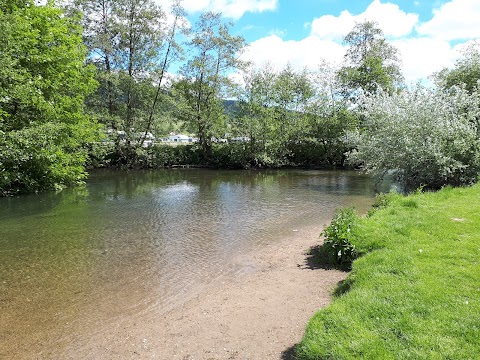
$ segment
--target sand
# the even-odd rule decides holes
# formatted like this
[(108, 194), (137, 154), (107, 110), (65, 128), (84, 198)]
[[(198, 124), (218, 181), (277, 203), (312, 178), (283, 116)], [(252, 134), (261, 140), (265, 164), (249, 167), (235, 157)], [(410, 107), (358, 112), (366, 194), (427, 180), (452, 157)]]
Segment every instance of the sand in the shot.
[(151, 311), (131, 321), (126, 321), (105, 334), (99, 334), (81, 349), (71, 349), (69, 356), (96, 359), (201, 359), (293, 359), (293, 346), (301, 340), (307, 322), (315, 312), (330, 302), (333, 288), (348, 275), (344, 272), (317, 268), (307, 261), (306, 250), (320, 242), (319, 233), (323, 229), (319, 226), (293, 230), (290, 236), (250, 254), (245, 254), (235, 260), (236, 271), (228, 275), (220, 276), (185, 303), (165, 313)]

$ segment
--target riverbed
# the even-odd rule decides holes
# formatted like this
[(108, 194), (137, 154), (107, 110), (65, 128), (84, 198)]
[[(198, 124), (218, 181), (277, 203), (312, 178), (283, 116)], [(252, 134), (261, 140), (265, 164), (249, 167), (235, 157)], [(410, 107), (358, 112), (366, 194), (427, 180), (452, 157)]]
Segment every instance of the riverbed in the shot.
[[(68, 358), (80, 354), (85, 358), (97, 358), (102, 338), (114, 343), (127, 345), (129, 340), (120, 338), (121, 334), (130, 334), (135, 325), (146, 319), (167, 319), (172, 326), (171, 314), (181, 314), (184, 308), (194, 310), (191, 302), (213, 293), (226, 282), (233, 283), (267, 269), (263, 260), (255, 260), (259, 252), (276, 254), (298, 234), (308, 234), (308, 242), (317, 240), (315, 235), (339, 207), (353, 206), (364, 213), (372, 203), (375, 192), (373, 179), (357, 172), (285, 170), (271, 171), (223, 171), (199, 169), (178, 169), (137, 172), (102, 171), (92, 174), (85, 187), (59, 192), (0, 199), (0, 358)], [(132, 358), (135, 353), (115, 353), (115, 348), (105, 355), (110, 358)], [(146, 352), (144, 358), (162, 358), (159, 352)], [(151, 330), (149, 340), (155, 332), (155, 322), (144, 327)], [(172, 333), (165, 333), (166, 339), (171, 342)], [(150, 345), (135, 344), (139, 350)], [(162, 347), (160, 339), (155, 339), (157, 346)]]

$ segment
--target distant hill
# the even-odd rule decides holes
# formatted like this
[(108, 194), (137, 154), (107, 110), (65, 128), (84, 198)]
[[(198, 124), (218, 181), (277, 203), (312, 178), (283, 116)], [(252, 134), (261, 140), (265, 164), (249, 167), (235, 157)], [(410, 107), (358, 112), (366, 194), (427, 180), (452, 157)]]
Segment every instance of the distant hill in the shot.
[(239, 102), (236, 100), (223, 100), (223, 104), (225, 111), (228, 114), (226, 115), (232, 116), (240, 110), (239, 106)]

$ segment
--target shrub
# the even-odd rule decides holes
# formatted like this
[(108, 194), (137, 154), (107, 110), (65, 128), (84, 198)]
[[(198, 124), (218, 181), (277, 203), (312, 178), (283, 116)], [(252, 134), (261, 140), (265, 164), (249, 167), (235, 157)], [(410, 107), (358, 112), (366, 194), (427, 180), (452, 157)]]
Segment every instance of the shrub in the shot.
[(480, 92), (469, 94), (466, 90), (459, 88), (444, 90), (429, 89), (418, 86), (416, 88), (391, 95), (383, 92), (364, 99), (361, 106), (366, 117), (362, 127), (354, 136), (357, 148), (350, 158), (354, 163), (361, 164), (366, 171), (381, 174), (389, 171), (395, 175), (408, 192), (422, 186), (431, 189), (438, 189), (446, 185), (458, 186), (476, 181), (480, 168), (480, 140), (478, 136), (480, 129), (478, 119), (480, 119)]
[(234, 168), (239, 169), (248, 168), (252, 162), (252, 157), (249, 150), (249, 143), (245, 143), (241, 142), (242, 143), (218, 144), (213, 144), (212, 149), (212, 158), (210, 161), (212, 166), (223, 168)]
[(89, 168), (100, 168), (109, 166), (109, 160), (111, 157), (110, 155), (114, 152), (115, 148), (113, 143), (103, 142), (94, 142), (87, 145), (88, 152), (88, 157), (85, 165)]
[(322, 246), (321, 253), (327, 263), (330, 263), (342, 269), (350, 269), (353, 261), (358, 257), (358, 253), (351, 240), (353, 236), (351, 230), (352, 227), (358, 219), (358, 217), (354, 208), (344, 208), (337, 211), (330, 225), (320, 234), (326, 237)]
[(288, 160), (293, 164), (299, 165), (324, 166), (334, 167), (335, 166), (343, 167), (346, 156), (345, 153), (349, 150), (347, 144), (340, 139), (336, 138), (322, 141), (311, 139), (300, 141), (290, 144), (289, 148), (291, 151), (291, 155)]
[(85, 97), (95, 89), (94, 70), (93, 66), (84, 66), (86, 57), (85, 48), (82, 44), (82, 30), (76, 17), (68, 16), (51, 1), (44, 6), (35, 6), (33, 1), (2, 1), (0, 7), (0, 98), (0, 195), (56, 189), (80, 183), (85, 177), (84, 165), (87, 154), (84, 145), (96, 140), (97, 126), (94, 121), (85, 115), (83, 107)]
[(0, 196), (56, 189), (60, 189), (68, 185), (80, 184), (86, 176), (83, 166), (87, 156), (86, 150), (77, 145), (82, 141), (72, 136), (72, 126), (65, 124), (46, 123), (38, 126), (33, 126), (16, 131), (0, 132)]

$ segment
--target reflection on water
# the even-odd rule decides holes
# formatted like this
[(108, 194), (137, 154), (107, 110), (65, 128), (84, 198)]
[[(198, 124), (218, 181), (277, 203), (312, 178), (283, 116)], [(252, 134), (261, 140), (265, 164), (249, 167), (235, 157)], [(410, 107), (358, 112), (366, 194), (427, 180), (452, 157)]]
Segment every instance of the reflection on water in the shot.
[(235, 256), (272, 242), (300, 226), (326, 223), (338, 207), (353, 205), (365, 212), (374, 197), (373, 182), (370, 178), (354, 172), (292, 171), (222, 171), (200, 170), (164, 170), (148, 172), (99, 172), (92, 175), (85, 188), (67, 190), (62, 192), (0, 199), (0, 358), (57, 358), (73, 343), (81, 343), (109, 328), (119, 326), (125, 316), (151, 311), (166, 311), (223, 273), (231, 271), (232, 260)]

